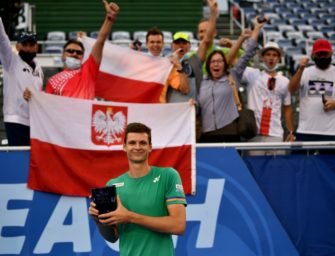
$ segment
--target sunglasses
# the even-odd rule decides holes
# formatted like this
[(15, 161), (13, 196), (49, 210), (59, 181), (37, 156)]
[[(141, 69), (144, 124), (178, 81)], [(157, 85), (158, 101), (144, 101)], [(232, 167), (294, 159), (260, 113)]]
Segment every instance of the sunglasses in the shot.
[(78, 55), (83, 55), (83, 51), (74, 49), (66, 49), (65, 52), (72, 54), (76, 53)]
[(270, 91), (274, 90), (276, 83), (276, 78), (272, 77), (270, 79), (269, 77), (267, 84), (268, 88)]

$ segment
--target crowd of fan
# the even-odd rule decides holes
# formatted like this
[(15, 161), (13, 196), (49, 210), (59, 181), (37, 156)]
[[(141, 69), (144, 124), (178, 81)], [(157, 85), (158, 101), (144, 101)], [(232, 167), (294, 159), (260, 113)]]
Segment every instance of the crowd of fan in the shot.
[[(173, 36), (171, 48), (173, 52), (168, 56), (173, 66), (159, 99), (160, 103), (188, 102), (195, 105), (197, 110), (197, 142), (239, 142), (243, 141), (262, 142), (301, 141), (335, 141), (335, 67), (330, 64), (333, 52), (332, 45), (325, 39), (319, 39), (314, 42), (311, 56), (302, 58), (299, 66), (292, 78), (287, 78), (277, 69), (285, 53), (275, 42), (268, 42), (259, 50), (260, 67), (255, 67), (250, 60), (256, 55), (259, 34), (269, 18), (260, 21), (257, 16), (253, 21), (253, 30), (245, 29), (235, 42), (225, 39), (220, 40), (222, 47), (214, 44), (218, 11), (216, 0), (206, 0), (210, 10), (209, 18), (203, 19), (198, 23), (197, 34), (199, 45), (197, 50), (191, 50), (190, 36), (183, 32), (176, 32)], [(43, 71), (34, 60), (38, 49), (36, 35), (29, 33), (20, 34), (16, 47), (19, 55), (12, 52), (10, 42), (1, 23), (0, 28), (0, 57), (4, 72), (4, 122), (9, 145), (29, 145), (29, 119), (28, 106), (32, 88), (36, 90), (43, 90)], [(102, 57), (102, 49), (119, 11), (117, 4), (105, 2), (106, 17), (102, 25), (88, 59), (83, 63), (84, 47), (80, 40), (71, 39), (63, 47), (64, 70), (49, 79), (45, 92), (57, 95), (86, 99), (95, 99), (94, 87)], [(250, 139), (242, 138), (238, 132), (237, 125), (241, 109), (240, 102), (236, 101), (236, 93), (241, 83), (247, 87), (247, 105), (242, 107), (254, 110), (257, 127), (257, 135)], [(164, 33), (155, 27), (147, 31), (146, 38), (147, 53), (153, 57), (162, 56), (164, 48)], [(299, 91), (300, 101), (299, 123), (294, 125), (291, 101), (291, 93)], [(134, 50), (141, 50), (141, 44), (135, 40), (130, 46)], [(251, 154), (268, 154), (264, 150), (250, 153)], [(282, 114), (285, 121), (286, 129), (282, 126)], [(313, 65), (309, 65), (309, 59), (313, 60)]]

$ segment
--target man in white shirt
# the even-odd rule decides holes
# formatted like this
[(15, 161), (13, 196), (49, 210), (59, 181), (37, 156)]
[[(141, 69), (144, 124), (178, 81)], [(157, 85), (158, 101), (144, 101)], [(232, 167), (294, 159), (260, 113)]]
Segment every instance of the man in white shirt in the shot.
[(33, 88), (36, 90), (42, 90), (43, 80), (43, 73), (41, 68), (34, 60), (35, 57), (38, 50), (38, 46), (35, 34), (27, 32), (22, 33), (19, 37), (16, 45), (17, 55), (12, 49), (11, 43), (5, 32), (2, 21), (0, 18), (0, 59), (3, 67), (4, 75), (4, 86), (3, 91), (4, 97), (3, 108), (5, 128), (9, 146), (19, 146), (30, 145), (29, 113), (28, 104), (23, 97), (23, 92), (25, 88)]
[[(293, 133), (294, 129), (293, 118), (293, 114), (291, 104), (291, 96), (288, 90), (288, 78), (287, 78), (277, 71), (278, 65), (282, 56), (282, 51), (276, 42), (268, 42), (261, 51), (261, 57), (263, 61), (263, 69), (247, 67), (243, 75), (242, 81), (247, 84), (248, 108), (252, 109), (255, 112), (256, 122), (258, 129), (258, 135), (249, 141), (256, 142), (283, 142), (284, 131), (281, 122), (281, 114), (283, 110), (286, 125), (289, 133), (285, 141), (293, 141), (294, 139)], [(267, 152), (263, 151), (251, 151), (250, 155), (270, 154), (277, 153), (283, 153), (271, 151)]]
[(333, 50), (330, 42), (324, 39), (319, 39), (314, 42), (311, 59), (316, 63), (309, 67), (306, 67), (310, 58), (307, 57), (301, 59), (299, 67), (291, 79), (289, 85), (290, 92), (296, 92), (299, 88), (300, 104), (299, 122), (297, 132), (297, 140), (302, 141), (335, 141), (335, 92), (334, 88), (335, 80), (335, 68), (332, 64), (331, 66)]

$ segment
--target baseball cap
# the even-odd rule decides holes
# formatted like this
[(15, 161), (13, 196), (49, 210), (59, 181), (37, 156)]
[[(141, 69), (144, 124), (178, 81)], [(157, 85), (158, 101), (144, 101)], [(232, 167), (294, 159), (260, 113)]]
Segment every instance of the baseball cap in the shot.
[(174, 42), (178, 40), (184, 40), (188, 42), (190, 42), (190, 38), (188, 34), (181, 32), (176, 32), (173, 36), (173, 42)]
[(324, 39), (317, 39), (314, 43), (313, 45), (312, 54), (313, 55), (319, 52), (332, 52), (332, 46), (328, 40)]
[(262, 48), (260, 52), (260, 53), (262, 57), (266, 51), (272, 49), (270, 50), (274, 50), (278, 52), (281, 58), (283, 54), (283, 51), (282, 50), (276, 42), (271, 42), (273, 41), (266, 43), (264, 47)]
[(29, 42), (33, 43), (37, 43), (37, 41), (36, 34), (31, 32), (22, 32), (19, 36), (17, 42), (20, 43)]

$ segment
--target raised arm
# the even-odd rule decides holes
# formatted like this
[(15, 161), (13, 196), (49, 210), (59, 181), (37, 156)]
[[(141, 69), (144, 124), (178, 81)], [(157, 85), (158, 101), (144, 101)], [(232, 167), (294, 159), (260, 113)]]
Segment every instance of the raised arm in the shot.
[(12, 50), (10, 41), (5, 31), (1, 17), (0, 18), (0, 56), (3, 67), (7, 70), (9, 68), (11, 60), (12, 60), (13, 56), (14, 55)]
[(298, 90), (300, 85), (300, 83), (304, 68), (305, 68), (308, 63), (309, 59), (308, 57), (305, 57), (300, 60), (300, 64), (297, 70), (293, 76), (292, 76), (288, 85), (288, 90), (292, 93)]
[(103, 3), (105, 8), (106, 14), (105, 19), (100, 29), (98, 36), (94, 45), (93, 46), (91, 53), (96, 62), (99, 64), (101, 63), (103, 47), (106, 40), (107, 39), (111, 29), (112, 25), (114, 22), (119, 11), (119, 8), (117, 4), (112, 2), (113, 3), (109, 3), (105, 0), (103, 0)]
[(213, 42), (215, 34), (216, 25), (216, 21), (218, 13), (218, 6), (216, 0), (207, 0), (208, 5), (210, 9), (209, 24), (206, 34), (204, 38), (200, 43), (198, 51), (199, 60), (200, 59), (203, 63), (206, 59), (206, 54), (208, 49), (211, 45)]
[(236, 42), (232, 44), (232, 47), (231, 47), (227, 56), (227, 63), (230, 63), (236, 58), (238, 51), (241, 47), (244, 41), (251, 36), (252, 32), (251, 30), (247, 29), (246, 29), (242, 31), (240, 36)]

